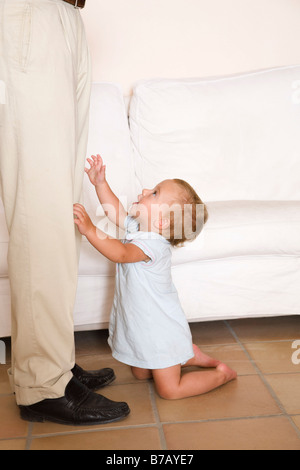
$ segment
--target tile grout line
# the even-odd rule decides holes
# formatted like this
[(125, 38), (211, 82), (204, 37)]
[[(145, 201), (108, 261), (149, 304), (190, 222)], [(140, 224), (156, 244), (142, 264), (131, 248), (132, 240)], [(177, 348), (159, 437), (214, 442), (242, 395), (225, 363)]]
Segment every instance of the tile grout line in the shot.
[(33, 438), (32, 436), (33, 426), (34, 423), (30, 422), (28, 424), (28, 432), (25, 445), (25, 450), (30, 450), (31, 445)]
[(161, 423), (158, 410), (157, 407), (155, 397), (154, 384), (148, 380), (148, 384), (150, 393), (150, 398), (153, 412), (157, 428), (158, 428), (161, 446), (163, 451), (164, 450), (168, 450), (168, 449), (164, 432), (162, 423)]
[[(40, 439), (50, 437), (62, 437), (72, 435), (91, 433), (112, 431), (121, 430), (139, 429), (148, 428), (156, 428), (159, 426), (156, 424), (141, 424), (139, 425), (134, 425), (115, 427), (105, 428), (95, 428), (85, 429), (73, 431), (67, 432), (69, 431), (51, 433), (41, 434), (32, 435), (32, 429), (29, 430), (27, 437), (15, 437), (1, 438), (0, 441), (21, 440), (26, 439), (26, 450), (30, 450), (29, 448), (31, 444), (34, 439)], [(210, 418), (193, 420), (177, 421), (170, 421), (160, 422), (160, 425), (179, 424), (179, 425), (187, 423), (191, 424), (195, 424), (211, 422), (221, 422), (236, 421), (249, 420), (269, 418), (276, 418), (280, 416), (285, 416), (284, 414), (276, 415), (270, 414), (272, 415), (262, 415), (234, 417), (218, 418)], [(300, 414), (296, 414), (293, 416), (300, 416)], [(34, 423), (30, 423), (30, 425), (34, 426)], [(167, 449), (161, 449), (164, 450), (169, 450)]]
[(238, 343), (242, 349), (257, 372), (258, 375), (269, 392), (279, 408), (284, 416), (285, 416), (293, 428), (296, 432), (299, 439), (300, 439), (300, 430), (294, 422), (291, 417), (287, 412), (285, 408), (275, 392), (266, 379), (264, 375), (250, 354), (245, 347), (242, 341), (241, 341), (236, 333), (229, 323), (228, 321), (224, 320), (224, 323)]
[[(194, 420), (190, 419), (182, 421), (165, 421), (157, 423), (129, 425), (125, 426), (98, 428), (81, 429), (59, 432), (59, 431), (52, 433), (51, 432), (43, 434), (29, 435), (29, 432), (26, 439), (28, 440), (38, 439), (48, 437), (58, 437), (68, 435), (84, 434), (89, 433), (105, 432), (123, 430), (137, 429), (152, 428), (165, 425), (173, 424), (198, 423), (230, 421), (250, 420), (257, 419), (271, 418), (275, 418), (279, 416), (285, 416), (282, 412), (281, 414), (258, 415), (248, 416), (225, 417), (223, 418), (210, 418), (196, 419)], [(6, 438), (0, 439), (0, 441), (15, 439), (21, 440), (23, 437), (17, 437), (15, 438)], [(295, 414), (295, 416), (300, 416), (300, 414)]]
[[(42, 434), (32, 434), (31, 440), (37, 439), (41, 439), (51, 437), (61, 437), (73, 435), (84, 434), (89, 434), (101, 432), (102, 433), (114, 431), (124, 430), (139, 429), (151, 428), (155, 428), (157, 426), (154, 424), (140, 424), (136, 425), (130, 425), (124, 426), (108, 427), (98, 428), (97, 426), (88, 428), (82, 428), (78, 425), (77, 430), (69, 430), (71, 431), (66, 430), (61, 432), (58, 431), (54, 432), (50, 432)], [(7, 440), (6, 438), (2, 440)], [(29, 435), (28, 438), (29, 440)]]

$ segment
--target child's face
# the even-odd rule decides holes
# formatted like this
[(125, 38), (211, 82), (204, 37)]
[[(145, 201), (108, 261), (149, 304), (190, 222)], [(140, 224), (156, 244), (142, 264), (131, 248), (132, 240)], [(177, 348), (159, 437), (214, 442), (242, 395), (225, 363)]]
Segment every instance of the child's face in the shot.
[(174, 180), (165, 180), (157, 185), (154, 189), (144, 189), (141, 195), (138, 196), (138, 201), (132, 205), (129, 211), (129, 215), (135, 218), (139, 222), (141, 231), (155, 232), (159, 233), (163, 230), (168, 228), (170, 224), (170, 219), (167, 215), (170, 211), (168, 210), (179, 198), (180, 189)]

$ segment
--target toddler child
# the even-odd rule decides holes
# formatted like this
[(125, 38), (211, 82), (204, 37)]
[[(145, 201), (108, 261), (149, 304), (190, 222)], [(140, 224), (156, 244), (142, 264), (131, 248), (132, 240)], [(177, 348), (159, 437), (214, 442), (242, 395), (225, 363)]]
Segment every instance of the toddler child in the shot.
[[(190, 329), (171, 276), (171, 246), (177, 246), (188, 240), (193, 240), (201, 231), (208, 217), (206, 207), (191, 186), (182, 180), (176, 179), (165, 180), (152, 189), (145, 189), (127, 213), (107, 183), (102, 158), (98, 155), (88, 159), (91, 168), (85, 170), (109, 219), (126, 233), (124, 241), (113, 239), (95, 227), (82, 205), (74, 204), (75, 223), (80, 231), (99, 252), (117, 264), (116, 285), (109, 330), (109, 343), (114, 358), (130, 366), (134, 376), (141, 380), (153, 378), (158, 394), (164, 399), (179, 399), (206, 393), (236, 378), (237, 374), (226, 365), (204, 354), (192, 341)], [(205, 371), (191, 371), (182, 375), (182, 367), (193, 366), (213, 369)]]

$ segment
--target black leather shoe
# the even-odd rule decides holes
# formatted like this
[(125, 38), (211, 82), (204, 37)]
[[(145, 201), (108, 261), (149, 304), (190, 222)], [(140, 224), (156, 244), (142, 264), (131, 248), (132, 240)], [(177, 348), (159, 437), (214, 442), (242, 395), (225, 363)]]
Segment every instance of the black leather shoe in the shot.
[(57, 399), (47, 399), (35, 404), (28, 406), (20, 406), (21, 418), (27, 421), (34, 422), (43, 422), (48, 421), (66, 425), (80, 426), (81, 425), (91, 425), (111, 423), (125, 418), (130, 412), (128, 405), (123, 402), (114, 402), (102, 396), (92, 392), (74, 377), (73, 377), (65, 389), (65, 396)]
[(113, 370), (109, 368), (105, 368), (100, 370), (94, 371), (86, 371), (84, 370), (76, 364), (72, 370), (73, 375), (83, 384), (90, 390), (95, 391), (100, 389), (106, 386), (115, 380), (115, 375)]

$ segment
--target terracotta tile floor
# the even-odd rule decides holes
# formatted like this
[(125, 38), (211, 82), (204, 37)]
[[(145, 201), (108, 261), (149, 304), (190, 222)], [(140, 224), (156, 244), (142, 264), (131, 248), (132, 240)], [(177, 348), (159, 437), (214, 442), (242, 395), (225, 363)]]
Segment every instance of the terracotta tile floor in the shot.
[(300, 450), (300, 365), (293, 364), (292, 357), (300, 359), (300, 355), (292, 347), (294, 340), (300, 340), (300, 316), (263, 319), (250, 319), (230, 321), (199, 323), (191, 325), (194, 341), (206, 352), (227, 363), (238, 371), (239, 379), (204, 396), (176, 401), (162, 400), (157, 396), (152, 381), (139, 382), (132, 377), (129, 368), (113, 360), (106, 342), (107, 331), (85, 332), (76, 333), (77, 364), (87, 369), (114, 367), (118, 380), (101, 392), (109, 398), (128, 402), (131, 408), (131, 415), (125, 420), (111, 425), (79, 428), (50, 424), (27, 423), (21, 420), (14, 398), (9, 388), (6, 371), (10, 364), (0, 366), (0, 450), (11, 449), (46, 450), (50, 449), (161, 450), (178, 450), (227, 449)]

